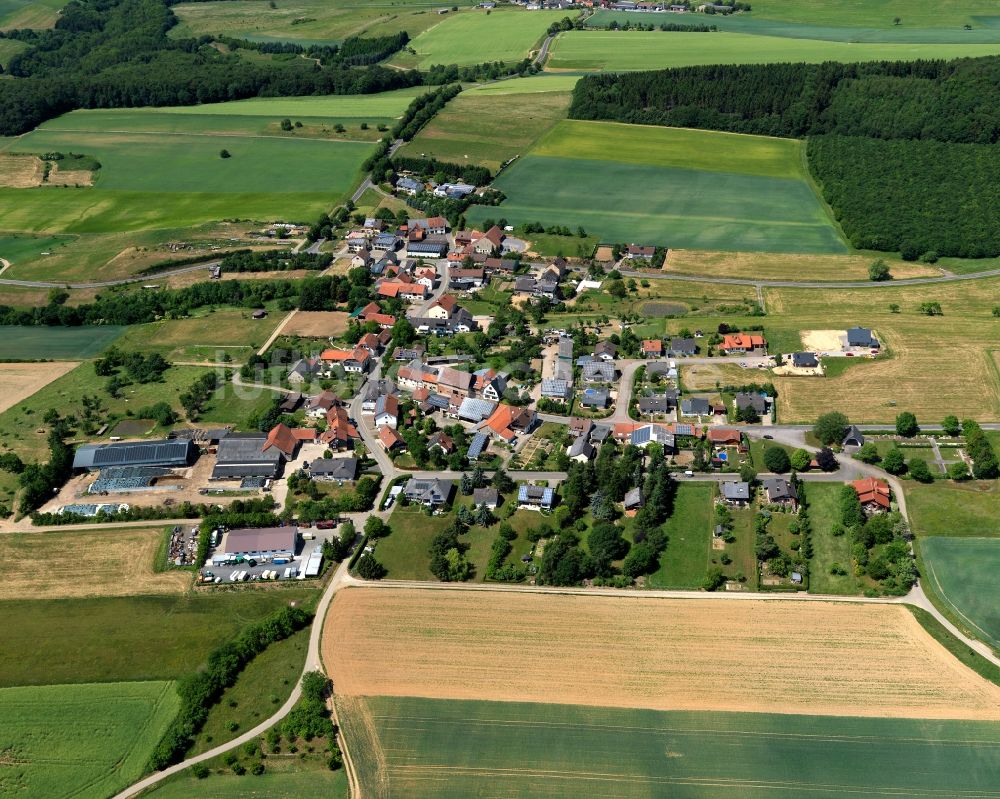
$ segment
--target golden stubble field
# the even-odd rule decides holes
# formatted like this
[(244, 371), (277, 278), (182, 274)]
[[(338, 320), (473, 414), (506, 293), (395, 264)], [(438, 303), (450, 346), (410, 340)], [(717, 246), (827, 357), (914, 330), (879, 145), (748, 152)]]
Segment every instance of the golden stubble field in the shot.
[(324, 338), (341, 336), (347, 329), (349, 316), (346, 312), (328, 311), (297, 311), (285, 324), (281, 331), (281, 335)]
[(47, 363), (0, 363), (0, 412), (7, 410), (40, 390), (50, 383), (78, 366), (79, 362), (60, 361)]
[(679, 600), (650, 598), (352, 587), (338, 594), (325, 621), (322, 657), (339, 695), (347, 696), (376, 695), (555, 703), (668, 710), (758, 712), (850, 716), (1000, 720), (1000, 689), (959, 663), (925, 632), (905, 608), (894, 605), (773, 600)]
[(16, 533), (0, 535), (0, 561), (3, 565), (3, 578), (0, 582), (0, 600), (30, 598), (45, 599), (177, 594), (185, 592), (191, 585), (191, 573), (182, 571), (153, 572), (154, 559), (164, 533), (163, 528), (137, 529), (125, 529)]
[[(869, 255), (818, 255), (757, 252), (731, 252), (671, 249), (664, 265), (664, 271), (695, 275), (772, 280), (806, 280), (827, 281), (868, 280), (868, 267), (877, 257)], [(944, 270), (934, 266), (896, 260), (883, 256), (895, 279), (940, 276)]]

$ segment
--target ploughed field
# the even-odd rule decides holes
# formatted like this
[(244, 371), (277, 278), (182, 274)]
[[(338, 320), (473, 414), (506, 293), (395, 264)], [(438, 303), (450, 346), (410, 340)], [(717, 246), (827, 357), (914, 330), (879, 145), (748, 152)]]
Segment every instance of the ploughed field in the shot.
[(409, 696), (699, 711), (732, 711), (851, 716), (1000, 720), (1000, 689), (956, 661), (928, 635), (905, 608), (891, 605), (753, 600), (675, 600), (568, 595), (544, 596), (516, 593), (350, 588), (338, 594), (324, 628), (323, 660), (340, 696)]

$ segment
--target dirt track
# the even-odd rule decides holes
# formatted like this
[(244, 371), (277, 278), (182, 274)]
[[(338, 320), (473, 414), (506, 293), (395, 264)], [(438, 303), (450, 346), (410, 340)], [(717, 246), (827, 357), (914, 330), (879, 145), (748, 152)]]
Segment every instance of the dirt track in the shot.
[(431, 591), (349, 589), (338, 594), (324, 628), (323, 657), (340, 695), (385, 695), (559, 703), (673, 710), (702, 710), (928, 718), (1000, 719), (1000, 689), (960, 664), (928, 636), (904, 607), (881, 605), (752, 601), (729, 603), (707, 601)]

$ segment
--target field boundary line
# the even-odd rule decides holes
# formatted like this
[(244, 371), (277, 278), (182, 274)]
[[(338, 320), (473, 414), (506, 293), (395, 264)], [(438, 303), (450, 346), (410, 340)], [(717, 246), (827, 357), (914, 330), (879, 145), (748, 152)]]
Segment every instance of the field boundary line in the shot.
[[(345, 139), (328, 139), (308, 137), (298, 138), (274, 135), (258, 134), (225, 133), (139, 130), (117, 130), (113, 129), (105, 130), (53, 128), (45, 128), (44, 131), (82, 133), (95, 135), (108, 134), (146, 136), (185, 136), (218, 137), (249, 139), (276, 139), (300, 142), (305, 141), (318, 141), (332, 143), (343, 143), (374, 144), (375, 142)], [(184, 115), (175, 115), (181, 117)]]
[(929, 561), (924, 553), (923, 560), (935, 587), (935, 592), (944, 604), (974, 631), (983, 636), (983, 642), (992, 645), (993, 637), (965, 615), (953, 602), (948, 596), (940, 582), (937, 575), (933, 564)]

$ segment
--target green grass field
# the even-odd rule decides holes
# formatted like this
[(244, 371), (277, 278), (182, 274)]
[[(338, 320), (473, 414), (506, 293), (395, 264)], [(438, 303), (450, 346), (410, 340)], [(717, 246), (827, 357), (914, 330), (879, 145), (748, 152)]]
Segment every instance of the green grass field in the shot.
[(26, 327), (0, 326), (0, 359), (26, 359), (43, 358), (55, 360), (75, 360), (93, 357), (102, 352), (120, 337), (126, 327), (108, 326), (68, 327)]
[(442, 6), (426, 0), (374, 0), (368, 3), (357, 0), (296, 0), (290, 3), (270, 3), (265, 0), (246, 0), (238, 3), (221, 1), (217, 2), (197, 2), (178, 5), (173, 8), (181, 23), (169, 32), (172, 37), (181, 38), (206, 34), (221, 34), (258, 41), (292, 41), (303, 45), (334, 43), (352, 35), (378, 36), (406, 30), (413, 36), (442, 19), (434, 12)]
[(282, 590), (260, 590), (188, 595), (177, 597), (136, 597), (89, 599), (25, 600), (0, 602), (0, 616), (6, 620), (4, 645), (0, 650), (0, 686), (174, 679), (197, 669), (210, 651), (239, 632), (246, 623), (259, 619), (292, 601), (307, 602), (317, 597), (314, 589), (286, 588)]
[[(964, 30), (962, 25), (942, 19), (937, 13), (928, 23), (939, 27), (919, 27), (910, 23), (891, 26), (892, 14), (880, 18), (887, 24), (881, 27), (872, 27), (877, 20), (865, 20), (861, 12), (865, 8), (856, 2), (851, 12), (841, 12), (824, 24), (817, 24), (819, 6), (814, 6), (805, 21), (789, 21), (760, 15), (770, 13), (767, 9), (760, 11), (755, 3), (753, 13), (727, 16), (715, 15), (709, 19), (700, 17), (681, 17), (672, 13), (637, 13), (606, 10), (599, 11), (587, 20), (588, 27), (603, 28), (615, 21), (619, 24), (704, 24), (713, 25), (720, 31), (778, 37), (827, 41), (850, 42), (945, 44), (988, 43), (1000, 41), (1000, 27), (972, 21), (973, 30)], [(771, 14), (780, 14), (789, 4), (770, 7)], [(836, 8), (838, 3), (824, 3), (822, 8)], [(910, 20), (909, 13), (904, 13), (903, 17)]]
[(975, 481), (957, 484), (950, 481), (933, 484), (920, 484), (907, 480), (904, 484), (908, 509), (914, 533), (920, 536), (965, 537), (1000, 537), (1000, 491), (995, 483), (990, 481)]
[(0, 67), (6, 67), (13, 56), (26, 49), (28, 45), (24, 42), (13, 40), (4, 39), (0, 41)]
[(543, 39), (549, 26), (569, 15), (564, 11), (527, 11), (520, 9), (495, 10), (488, 14), (482, 11), (445, 15), (439, 23), (430, 27), (412, 40), (407, 49), (415, 52), (402, 51), (391, 58), (390, 63), (397, 66), (424, 70), (438, 64), (469, 65), (495, 61), (516, 62), (526, 57), (531, 49)]
[[(205, 724), (196, 738), (190, 754), (196, 754), (206, 751), (251, 729), (274, 713), (289, 696), (303, 668), (311, 629), (307, 627), (288, 638), (271, 644), (251, 661), (240, 674), (236, 682), (211, 709)], [(234, 730), (229, 730), (232, 721), (239, 726)]]
[(872, 2), (865, 0), (763, 0), (753, 4), (752, 16), (814, 24), (867, 26), (879, 28), (893, 28), (894, 17), (899, 17), (903, 27), (918, 27), (930, 29), (947, 28), (961, 28), (966, 22), (976, 27), (984, 26), (995, 28), (1000, 27), (1000, 18), (996, 4), (987, 0), (879, 0)]
[[(102, 163), (93, 187), (51, 187), (0, 190), (0, 215), (7, 230), (47, 233), (98, 233), (185, 228), (226, 218), (308, 220), (347, 194), (360, 177), (360, 165), (371, 151), (378, 126), (400, 115), (417, 91), (402, 91), (378, 97), (336, 98), (279, 98), (185, 108), (80, 111), (67, 114), (20, 138), (0, 140), (0, 152), (74, 151), (94, 156)], [(279, 122), (285, 117), (303, 122), (303, 128), (282, 133)], [(347, 132), (336, 135), (333, 126), (344, 123)], [(362, 122), (369, 123), (367, 132), (359, 129)], [(230, 158), (219, 157), (222, 150), (230, 152)]]
[(879, 60), (947, 59), (1000, 54), (1000, 42), (936, 44), (825, 41), (727, 32), (704, 33), (647, 31), (570, 31), (559, 35), (553, 43), (546, 65), (546, 69), (593, 71), (597, 70), (620, 71), (659, 69), (712, 64), (752, 64), (786, 62), (820, 63), (826, 61), (855, 62)]
[(0, 750), (3, 754), (3, 769), (0, 773), (0, 786), (5, 794), (49, 798), (103, 799), (136, 780), (144, 773), (148, 757), (179, 708), (180, 702), (173, 682), (120, 682), (107, 684), (57, 685), (0, 689)]
[(1000, 648), (1000, 585), (995, 577), (1000, 563), (1000, 538), (950, 538), (934, 536), (922, 539), (919, 544), (926, 578), (930, 582), (934, 592), (954, 615), (979, 638), (996, 648)]
[(0, 235), (0, 257), (13, 264), (39, 256), (43, 252), (50, 252), (55, 249), (62, 248), (74, 241), (74, 237), (68, 236), (59, 237), (55, 236), (6, 236)]
[[(515, 156), (528, 152), (541, 136), (566, 115), (570, 99), (568, 91), (542, 92), (515, 95), (487, 94), (464, 92), (451, 101), (402, 151), (401, 155), (416, 156), (427, 155), (443, 161), (480, 164), (495, 172), (506, 161)], [(503, 118), (503, 136), (497, 136), (497, 118)]]
[[(810, 562), (809, 593), (824, 594), (855, 595), (861, 592), (861, 584), (853, 572), (851, 550), (852, 542), (849, 535), (833, 536), (830, 531), (839, 518), (839, 502), (840, 484), (831, 483), (809, 482), (806, 487), (810, 507), (809, 511), (812, 530), (813, 557)], [(848, 573), (844, 575), (830, 574), (830, 567), (835, 564), (842, 566)]]
[[(336, 771), (310, 769), (312, 770), (269, 772), (259, 776), (237, 776), (233, 774), (214, 774), (206, 779), (198, 779), (186, 772), (165, 782), (160, 786), (142, 795), (157, 799), (348, 799), (349, 794), (346, 775), (343, 769)], [(273, 767), (275, 758), (270, 756), (266, 762), (269, 769)]]
[(776, 796), (815, 799), (836, 796), (989, 797), (1000, 778), (1000, 725), (989, 723), (750, 714), (660, 712), (552, 705), (375, 697), (361, 700), (371, 725), (364, 729), (357, 713), (342, 713), (342, 721), (357, 763), (360, 780), (373, 795), (441, 798), (478, 796), (631, 798), (668, 796), (675, 799), (772, 799)]
[(668, 541), (667, 547), (660, 559), (660, 569), (648, 577), (647, 585), (652, 588), (670, 588), (683, 589), (700, 587), (705, 579), (711, 547), (714, 484), (699, 482), (679, 485), (677, 492), (673, 513), (664, 526)]
[[(499, 208), (475, 207), (469, 209), (469, 221), (502, 217), (514, 224), (533, 222), (582, 227), (606, 241), (646, 242), (680, 248), (783, 252), (830, 253), (847, 252), (821, 202), (802, 175), (798, 144), (760, 137), (729, 136), (720, 140), (720, 134), (595, 122), (562, 122), (550, 131), (529, 154), (504, 171), (494, 184), (509, 197)], [(714, 167), (703, 153), (718, 147), (723, 140), (730, 152)], [(603, 161), (596, 159), (602, 146), (605, 150)], [(600, 142), (591, 146), (591, 136)]]
[(572, 91), (579, 79), (578, 75), (563, 75), (548, 73), (541, 73), (535, 76), (512, 79), (472, 86), (465, 90), (465, 94), (484, 95), (512, 95), (521, 94)]
[(51, 28), (54, 24), (58, 17), (58, 11), (66, 4), (64, 0), (0, 0), (0, 30), (5, 30), (23, 28), (34, 28), (38, 29)]

